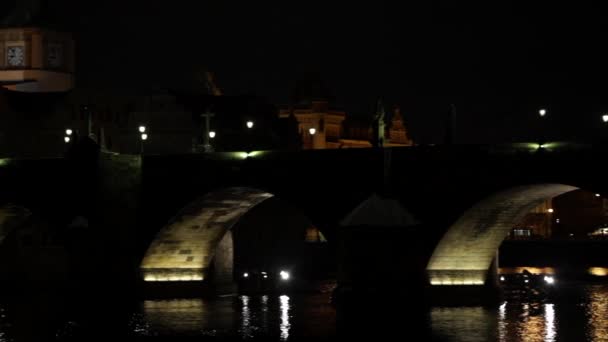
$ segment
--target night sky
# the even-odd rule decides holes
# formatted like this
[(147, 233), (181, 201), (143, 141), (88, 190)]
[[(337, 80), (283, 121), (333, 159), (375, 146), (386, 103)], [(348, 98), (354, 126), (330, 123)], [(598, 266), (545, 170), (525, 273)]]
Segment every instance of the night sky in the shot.
[(486, 2), (427, 1), (422, 5), (394, 4), (387, 1), (351, 2), (343, 6), (332, 2), (200, 1), (90, 1), (57, 0), (46, 11), (76, 31), (78, 85), (93, 88), (119, 88), (126, 91), (192, 86), (197, 69), (207, 68), (215, 73), (218, 85), (229, 95), (254, 94), (268, 97), (274, 104), (288, 103), (290, 90), (298, 79), (314, 76), (321, 78), (335, 96), (336, 104), (346, 109), (349, 115), (369, 115), (380, 95), (388, 105), (400, 104), (408, 126), (417, 143), (439, 143), (444, 135), (446, 114), (451, 102), (457, 107), (456, 141), (465, 143), (529, 140), (537, 136), (539, 120), (537, 111), (542, 105), (550, 111), (544, 123), (547, 135), (565, 139), (581, 139), (608, 133), (599, 116), (608, 109), (608, 69), (607, 54), (608, 22), (605, 9), (579, 5), (559, 5), (553, 2), (531, 4), (516, 1)]

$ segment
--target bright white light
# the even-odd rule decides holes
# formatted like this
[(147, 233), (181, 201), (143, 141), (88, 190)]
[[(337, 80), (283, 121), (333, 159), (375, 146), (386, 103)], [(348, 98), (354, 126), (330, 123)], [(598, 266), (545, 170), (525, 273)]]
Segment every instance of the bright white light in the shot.
[(69, 143), (70, 141), (70, 137), (67, 136), (65, 137), (64, 138), (65, 143)]
[(543, 144), (539, 144), (538, 147), (540, 149), (542, 149), (546, 146)]
[(252, 121), (247, 121), (246, 124), (248, 128), (252, 128), (254, 124), (254, 122)]
[(73, 132), (72, 129), (66, 129), (66, 135), (70, 136)]
[(604, 123), (608, 123), (608, 116), (607, 114), (603, 114), (605, 115), (602, 115), (602, 120)]
[(527, 279), (525, 279), (525, 283), (528, 283), (530, 281)]
[(547, 210), (547, 212), (552, 213), (554, 212), (554, 209), (550, 208)]
[(281, 270), (283, 271), (280, 271), (280, 275), (283, 280), (287, 280), (291, 277), (290, 276), (289, 272), (285, 271)]
[(147, 141), (148, 135), (144, 133), (143, 133), (141, 135), (141, 139), (145, 141), (146, 139)]
[(264, 273), (263, 278), (267, 279), (265, 278), (267, 278), (269, 277), (265, 274)]
[(249, 275), (246, 271), (243, 275), (244, 278), (247, 278)]
[(501, 276), (500, 279), (500, 281), (505, 281), (505, 280), (504, 276)]
[(316, 133), (316, 129), (314, 128), (310, 128), (309, 131), (310, 135), (314, 135)]
[(146, 131), (146, 127), (142, 125), (143, 126), (139, 126), (139, 129), (138, 127), (140, 133), (144, 133)]
[(595, 197), (600, 197), (601, 196), (598, 192), (597, 194), (596, 192)]
[(216, 135), (216, 132), (214, 131), (210, 131), (209, 133), (209, 137), (213, 139)]
[(280, 340), (284, 341), (288, 340), (291, 324), (290, 323), (290, 317), (289, 312), (290, 310), (289, 297), (283, 294), (280, 298), (280, 310), (281, 314), (280, 319)]
[(542, 117), (546, 115), (547, 111), (546, 109), (540, 109), (539, 111), (539, 115)]
[(554, 284), (555, 280), (553, 277), (549, 276), (545, 276), (544, 278), (545, 282), (547, 282), (549, 284)]

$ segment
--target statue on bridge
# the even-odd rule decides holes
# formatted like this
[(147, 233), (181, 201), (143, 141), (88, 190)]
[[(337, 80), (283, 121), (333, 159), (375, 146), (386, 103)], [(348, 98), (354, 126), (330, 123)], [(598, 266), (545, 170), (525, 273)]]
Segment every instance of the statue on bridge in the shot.
[(385, 133), (386, 128), (385, 125), (385, 121), (386, 115), (383, 104), (381, 99), (378, 99), (376, 112), (372, 124), (372, 147), (383, 147), (384, 143)]

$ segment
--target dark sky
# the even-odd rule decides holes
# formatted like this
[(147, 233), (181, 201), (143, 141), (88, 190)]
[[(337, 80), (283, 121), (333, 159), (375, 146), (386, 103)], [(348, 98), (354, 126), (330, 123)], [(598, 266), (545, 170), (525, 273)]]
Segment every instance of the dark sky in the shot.
[(196, 68), (207, 68), (215, 72), (218, 84), (227, 95), (251, 93), (269, 97), (275, 103), (287, 103), (293, 83), (305, 73), (319, 75), (335, 95), (337, 103), (353, 115), (363, 115), (372, 111), (377, 97), (381, 95), (389, 105), (400, 104), (413, 137), (420, 142), (439, 142), (444, 135), (446, 114), (451, 102), (457, 107), (456, 140), (462, 142), (486, 142), (520, 140), (535, 137), (539, 129), (538, 107), (545, 106), (550, 111), (544, 123), (547, 134), (562, 138), (583, 138), (608, 133), (608, 128), (601, 125), (600, 114), (608, 109), (608, 22), (605, 9), (574, 3), (560, 5), (556, 2), (490, 1), (477, 2), (445, 1), (426, 1), (419, 5), (390, 1), (349, 1), (348, 5), (331, 2), (207, 1), (108, 0), (100, 1), (55, 0), (48, 11), (68, 22), (77, 33), (78, 53), (78, 81), (81, 86), (132, 89), (180, 86), (191, 83)]

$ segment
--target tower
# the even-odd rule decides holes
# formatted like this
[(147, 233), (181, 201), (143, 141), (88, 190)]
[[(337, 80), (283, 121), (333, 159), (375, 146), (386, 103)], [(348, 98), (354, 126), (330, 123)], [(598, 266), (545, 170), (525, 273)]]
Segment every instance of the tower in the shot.
[(71, 35), (45, 28), (49, 25), (41, 19), (42, 6), (40, 1), (30, 0), (18, 1), (16, 8), (6, 17), (0, 21), (0, 86), (10, 90), (24, 92), (65, 92), (73, 88), (74, 58), (74, 43)]

